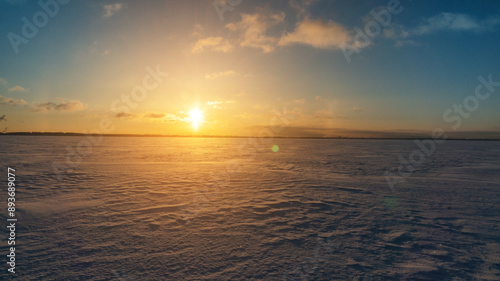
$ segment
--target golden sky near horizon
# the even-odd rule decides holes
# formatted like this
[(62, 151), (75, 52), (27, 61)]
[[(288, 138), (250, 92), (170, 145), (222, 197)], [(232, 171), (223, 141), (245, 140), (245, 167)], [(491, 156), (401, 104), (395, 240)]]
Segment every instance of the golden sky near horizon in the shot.
[[(400, 2), (375, 6), (367, 0), (354, 6), (348, 1), (242, 1), (239, 5), (227, 3), (214, 8), (213, 1), (103, 2), (98, 1), (72, 2), (59, 7), (43, 26), (32, 16), (43, 8), (39, 4), (26, 2), (13, 5), (4, 2), (3, 31), (8, 35), (0, 46), (3, 70), (0, 75), (0, 120), (0, 129), (15, 131), (84, 132), (99, 130), (101, 122), (111, 122), (114, 129), (111, 133), (183, 135), (256, 135), (263, 127), (282, 126), (274, 132), (282, 136), (408, 136), (414, 134), (429, 134), (435, 127), (454, 132), (471, 132), (477, 136), (500, 135), (498, 104), (500, 97), (494, 95), (500, 62), (497, 55), (499, 22), (489, 3), (454, 12), (445, 7), (429, 7), (419, 3)], [(487, 99), (478, 99), (474, 91), (480, 84), (484, 95), (490, 93)]]

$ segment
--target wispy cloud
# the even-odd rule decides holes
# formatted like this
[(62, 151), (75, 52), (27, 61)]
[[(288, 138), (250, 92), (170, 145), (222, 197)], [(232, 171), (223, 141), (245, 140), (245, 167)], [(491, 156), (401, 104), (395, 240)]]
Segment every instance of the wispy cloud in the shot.
[(166, 114), (164, 113), (148, 113), (143, 117), (148, 118), (162, 118), (166, 117)]
[(126, 112), (119, 112), (114, 115), (114, 117), (123, 119), (124, 118), (129, 119), (133, 119), (136, 121), (148, 121), (160, 123), (173, 123), (186, 121), (186, 118), (171, 113), (153, 112), (142, 113)]
[[(304, 45), (319, 49), (335, 50), (358, 49), (366, 47), (366, 42), (359, 41), (356, 36), (356, 32), (332, 20), (312, 19), (308, 11), (309, 7), (318, 1), (315, 0), (290, 0), (289, 4), (298, 14), (297, 23), (291, 31), (285, 31), (285, 13), (260, 9), (252, 14), (242, 14), (240, 21), (229, 23), (225, 27), (233, 33), (225, 38), (221, 36), (204, 38), (197, 41), (192, 49), (193, 54), (206, 51), (231, 52), (236, 46), (260, 49), (265, 53), (273, 52), (276, 48), (294, 45)], [(441, 31), (464, 32), (486, 32), (495, 30), (500, 24), (500, 16), (491, 16), (481, 20), (466, 14), (444, 12), (422, 20), (416, 26), (407, 27), (394, 23), (383, 29), (384, 36), (395, 41), (396, 46), (412, 45), (416, 46), (421, 45), (412, 38)]]
[(27, 89), (24, 88), (18, 85), (13, 87), (9, 89), (8, 88), (8, 92), (27, 92)]
[(449, 13), (442, 13), (433, 17), (426, 19), (411, 32), (417, 35), (421, 35), (443, 30), (460, 31), (472, 31), (474, 32), (489, 31), (493, 30), (496, 25), (500, 24), (500, 17), (491, 17), (487, 19), (483, 20), (478, 20), (470, 16), (465, 14)]
[(298, 23), (294, 31), (285, 35), (280, 40), (278, 45), (283, 46), (294, 44), (299, 44), (308, 45), (316, 48), (325, 49), (338, 49), (345, 48), (354, 43), (353, 40), (348, 30), (333, 21), (311, 20), (307, 19), (299, 23)]
[(0, 78), (0, 84), (3, 84), (1, 85), (6, 86), (7, 84), (7, 80), (3, 78)]
[(308, 11), (309, 7), (316, 3), (320, 1), (321, 0), (290, 0), (290, 6), (297, 11), (297, 15), (299, 18), (303, 18), (303, 17), (308, 15), (309, 14)]
[(293, 102), (299, 104), (305, 104), (306, 100), (303, 98), (301, 99), (294, 99)]
[(421, 36), (438, 32), (443, 32), (447, 31), (452, 32), (487, 32), (494, 31), (500, 24), (500, 16), (493, 16), (480, 20), (469, 15), (465, 14), (444, 12), (429, 18), (424, 19), (417, 25), (413, 27), (406, 27), (401, 25), (393, 24), (389, 27), (384, 29), (384, 36), (387, 38), (396, 40), (396, 46), (411, 45), (419, 45), (416, 42), (409, 39), (417, 36)]
[(201, 24), (195, 24), (194, 29), (191, 35), (192, 36), (196, 37), (200, 37), (203, 36), (204, 28)]
[(103, 7), (104, 11), (103, 17), (108, 18), (112, 16), (123, 9), (127, 7), (127, 4), (123, 3), (115, 3), (113, 4), (104, 5)]
[(200, 53), (207, 50), (227, 53), (232, 51), (234, 48), (233, 46), (228, 40), (221, 37), (206, 37), (208, 38), (199, 39), (194, 45), (192, 49), (192, 53)]
[(227, 24), (225, 27), (232, 31), (240, 32), (239, 45), (243, 47), (250, 47), (260, 49), (265, 53), (273, 51), (275, 49), (278, 38), (267, 35), (268, 29), (280, 23), (284, 23), (285, 16), (285, 12), (273, 13), (269, 13), (262, 11), (261, 13), (249, 14), (242, 14), (242, 18), (240, 22)]
[(4, 104), (11, 105), (24, 105), (28, 103), (22, 99), (17, 99), (6, 97), (0, 95), (0, 105)]
[[(314, 48), (325, 49), (356, 49), (361, 47), (359, 42), (355, 41), (353, 32), (333, 21), (317, 20), (310, 19), (307, 15), (304, 19), (300, 19), (293, 30), (289, 32), (285, 31), (285, 12), (274, 12), (260, 8), (256, 13), (250, 14), (241, 14), (241, 21), (230, 23), (224, 27), (233, 33), (226, 38), (220, 36), (216, 37), (208, 37), (198, 40), (192, 49), (192, 53), (199, 53), (206, 50), (225, 52), (229, 52), (233, 50), (235, 46), (246, 47), (258, 49), (265, 53), (273, 52), (276, 48), (299, 44), (310, 46)], [(295, 5), (296, 9), (305, 13), (305, 8), (316, 1), (306, 1), (306, 4), (298, 4), (293, 0), (291, 5)]]
[(166, 123), (173, 123), (182, 122), (186, 121), (186, 118), (179, 116), (175, 114), (169, 113), (147, 113), (144, 117), (144, 118), (148, 118), (154, 120), (155, 122)]
[(50, 111), (67, 112), (80, 111), (85, 109), (88, 107), (81, 102), (82, 101), (74, 100), (66, 101), (60, 98), (55, 101), (56, 102), (35, 103), (30, 106), (32, 111), (35, 112), (52, 112)]
[(205, 77), (208, 80), (213, 80), (219, 78), (229, 77), (233, 77), (237, 74), (235, 73), (237, 72), (230, 70), (226, 71), (209, 74), (206, 74)]
[(362, 111), (362, 109), (358, 107), (353, 107), (353, 111), (358, 112)]
[(114, 117), (119, 118), (135, 118), (139, 116), (135, 113), (121, 112), (119, 112), (115, 114)]

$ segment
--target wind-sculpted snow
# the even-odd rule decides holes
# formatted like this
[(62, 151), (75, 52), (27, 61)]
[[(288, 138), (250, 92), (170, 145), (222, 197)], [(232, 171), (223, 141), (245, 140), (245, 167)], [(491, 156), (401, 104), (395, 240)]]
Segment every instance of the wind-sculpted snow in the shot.
[[(275, 139), (270, 146), (250, 159), (237, 150), (243, 139), (217, 138), (130, 138), (108, 137), (73, 170), (63, 174), (60, 182), (52, 169), (53, 161), (64, 162), (67, 154), (64, 148), (78, 143), (79, 137), (38, 137), (2, 136), (0, 140), (3, 172), (9, 166), (16, 169), (18, 220), (16, 252), (16, 277), (20, 280), (500, 280), (500, 141), (447, 141), (403, 182), (397, 184), (392, 192), (384, 177), (384, 172), (399, 167), (398, 155), (406, 155), (414, 149), (413, 141), (381, 140), (317, 140)], [(216, 188), (206, 188), (206, 184), (214, 182), (214, 175), (225, 171), (231, 161), (238, 164), (238, 172), (233, 172)], [(0, 236), (2, 253), (7, 254), (7, 232), (4, 222)], [(4, 263), (0, 279), (7, 280), (9, 267)], [(6, 222), (6, 210), (0, 212), (2, 221)], [(280, 150), (273, 153), (271, 145), (278, 145)]]

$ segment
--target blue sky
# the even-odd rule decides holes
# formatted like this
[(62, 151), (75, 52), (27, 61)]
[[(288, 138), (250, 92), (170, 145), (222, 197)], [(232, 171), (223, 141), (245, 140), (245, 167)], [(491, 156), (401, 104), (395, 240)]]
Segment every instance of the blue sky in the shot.
[[(494, 85), (488, 98), (481, 100), (474, 96), (480, 77), (500, 82), (500, 57), (497, 50), (500, 43), (500, 3), (496, 1), (358, 1), (249, 1), (217, 2), (216, 8), (213, 1), (41, 1), (56, 11), (44, 19), (44, 9), (35, 1), (0, 1), (0, 109), (0, 128), (8, 127), (7, 131), (54, 131), (79, 132), (99, 128), (100, 121), (109, 119), (116, 126), (112, 133), (250, 135), (260, 128), (268, 127), (278, 111), (288, 118), (279, 134), (286, 136), (426, 136), (437, 126), (461, 137), (500, 137), (499, 87)], [(149, 75), (148, 69), (159, 69), (168, 75), (131, 106), (117, 108), (115, 101), (132, 93)], [(203, 114), (203, 121), (193, 131), (191, 111), (197, 107)], [(39, 30), (34, 34), (23, 35), (24, 17)], [(460, 114), (453, 105), (461, 106), (466, 99), (471, 104)]]

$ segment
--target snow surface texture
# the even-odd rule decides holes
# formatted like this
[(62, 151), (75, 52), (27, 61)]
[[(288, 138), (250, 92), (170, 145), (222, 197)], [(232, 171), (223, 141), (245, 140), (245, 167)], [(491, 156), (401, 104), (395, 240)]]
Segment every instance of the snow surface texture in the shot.
[[(0, 142), (3, 188), (0, 198), (5, 202), (7, 165), (16, 169), (18, 218), (16, 253), (16, 280), (500, 280), (500, 141), (447, 141), (403, 183), (397, 184), (392, 193), (383, 175), (387, 170), (395, 171), (399, 165), (398, 155), (405, 157), (418, 147), (411, 141), (381, 140), (315, 140), (275, 139), (251, 155), (251, 149), (238, 149), (247, 139), (106, 137), (74, 170), (57, 179), (51, 166), (54, 161), (64, 162), (67, 146), (75, 146), (83, 137), (46, 137), (2, 136)], [(2, 202), (0, 243), (3, 256), (7, 255), (6, 204)], [(4, 262), (0, 274), (0, 280), (8, 280), (8, 265)], [(279, 145), (278, 153), (271, 150), (273, 145)]]

